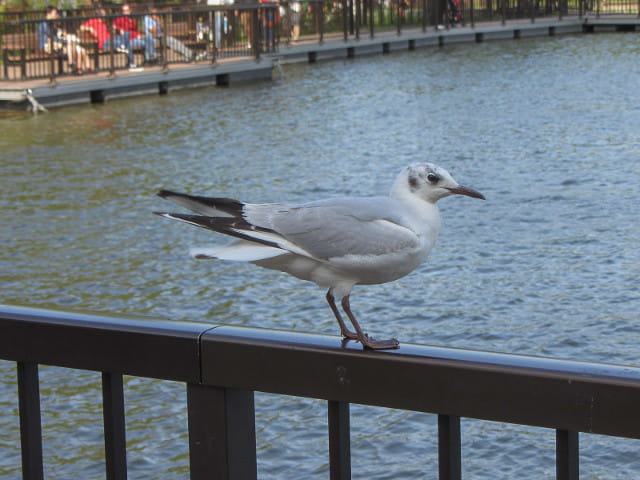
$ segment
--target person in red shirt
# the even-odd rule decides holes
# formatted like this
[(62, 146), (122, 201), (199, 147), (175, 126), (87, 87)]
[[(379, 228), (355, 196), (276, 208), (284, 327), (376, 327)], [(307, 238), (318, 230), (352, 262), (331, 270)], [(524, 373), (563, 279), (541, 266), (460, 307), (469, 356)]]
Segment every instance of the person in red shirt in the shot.
[(144, 48), (145, 59), (145, 63), (150, 63), (156, 61), (156, 53), (154, 39), (152, 36), (143, 35), (139, 30), (136, 20), (130, 16), (131, 12), (131, 6), (127, 3), (123, 3), (122, 8), (123, 15), (115, 19), (114, 23), (114, 27), (118, 30), (119, 34), (124, 35), (128, 34), (129, 42), (131, 48)]
[(138, 29), (137, 24), (135, 20), (129, 16), (131, 13), (131, 8), (129, 4), (125, 3), (121, 6), (123, 15), (119, 17), (114, 20), (114, 27), (122, 34), (129, 32), (129, 39), (130, 41), (140, 37), (141, 35)]
[[(81, 25), (80, 30), (89, 32), (97, 42), (99, 50), (103, 50), (106, 44), (110, 37), (107, 26), (103, 19), (97, 17), (90, 19)], [(103, 14), (104, 10), (99, 10), (97, 14)]]
[[(99, 50), (110, 50), (112, 41), (108, 26), (105, 22), (106, 12), (104, 8), (97, 9), (98, 17), (92, 18), (80, 26), (80, 31), (85, 31), (90, 33), (97, 42)], [(133, 55), (131, 51), (129, 39), (129, 32), (115, 34), (113, 38), (113, 44), (116, 51), (122, 52), (127, 54), (130, 68), (135, 68), (135, 64), (133, 59)]]

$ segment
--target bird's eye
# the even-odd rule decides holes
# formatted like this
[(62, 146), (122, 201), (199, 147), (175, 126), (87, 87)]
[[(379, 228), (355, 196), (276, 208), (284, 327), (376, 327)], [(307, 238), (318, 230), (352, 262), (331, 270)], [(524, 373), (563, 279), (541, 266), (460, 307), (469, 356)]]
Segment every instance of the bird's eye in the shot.
[(429, 173), (427, 177), (427, 178), (430, 183), (436, 183), (440, 180), (439, 176), (433, 173)]

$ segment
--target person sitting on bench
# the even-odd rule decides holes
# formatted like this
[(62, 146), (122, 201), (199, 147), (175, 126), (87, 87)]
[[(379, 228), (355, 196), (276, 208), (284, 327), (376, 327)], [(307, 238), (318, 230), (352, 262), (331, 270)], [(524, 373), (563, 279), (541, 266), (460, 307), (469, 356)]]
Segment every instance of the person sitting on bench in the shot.
[[(157, 15), (158, 10), (156, 6), (151, 8), (151, 13), (144, 17), (144, 26), (146, 35), (156, 38), (163, 38), (162, 24), (158, 14)], [(173, 50), (185, 57), (189, 61), (196, 60), (200, 60), (202, 56), (197, 56), (194, 52), (183, 43), (174, 37), (166, 34), (166, 46), (172, 50)]]
[(123, 15), (115, 19), (114, 23), (114, 27), (118, 30), (120, 34), (129, 34), (129, 40), (131, 48), (144, 48), (145, 63), (152, 63), (156, 61), (156, 55), (155, 42), (153, 36), (148, 35), (144, 35), (138, 30), (138, 26), (136, 20), (130, 16), (131, 12), (131, 6), (127, 3), (123, 3), (121, 8)]
[(40, 50), (50, 54), (53, 52), (58, 55), (66, 57), (73, 73), (80, 74), (84, 71), (91, 71), (91, 65), (89, 57), (86, 51), (81, 45), (78, 37), (65, 31), (59, 21), (54, 21), (60, 19), (60, 15), (57, 7), (50, 5), (46, 8), (45, 17), (47, 21), (39, 22), (37, 30), (38, 45)]
[(136, 68), (132, 52), (130, 46), (129, 33), (119, 34), (115, 35), (112, 40), (108, 27), (105, 22), (106, 10), (100, 7), (97, 11), (98, 16), (90, 19), (80, 26), (80, 31), (87, 31), (97, 41), (99, 50), (106, 51), (110, 50), (112, 45), (116, 51), (127, 54), (129, 66), (131, 68)]

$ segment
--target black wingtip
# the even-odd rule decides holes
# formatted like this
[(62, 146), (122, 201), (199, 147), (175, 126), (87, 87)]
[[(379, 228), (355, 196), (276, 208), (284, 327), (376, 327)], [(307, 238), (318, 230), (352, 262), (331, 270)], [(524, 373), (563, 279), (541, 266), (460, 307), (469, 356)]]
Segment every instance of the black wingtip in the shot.
[(170, 196), (176, 195), (176, 192), (164, 189), (162, 189), (157, 192), (157, 194), (158, 196), (164, 199), (165, 199)]

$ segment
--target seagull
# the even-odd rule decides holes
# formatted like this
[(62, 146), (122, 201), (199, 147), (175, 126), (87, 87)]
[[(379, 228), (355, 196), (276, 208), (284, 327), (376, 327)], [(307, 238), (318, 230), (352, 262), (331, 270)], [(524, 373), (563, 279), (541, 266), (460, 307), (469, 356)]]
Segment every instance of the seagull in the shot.
[[(440, 227), (440, 217), (436, 202), (445, 197), (455, 194), (481, 199), (486, 198), (478, 191), (462, 186), (443, 168), (431, 163), (417, 163), (404, 168), (397, 177), (388, 196), (330, 198), (301, 204), (268, 203), (258, 204), (244, 203), (234, 199), (197, 196), (160, 189), (158, 195), (190, 210), (196, 214), (159, 212), (155, 214), (235, 237), (232, 243), (222, 246), (192, 248), (190, 252), (194, 258), (249, 262), (260, 267), (281, 271), (328, 289), (326, 299), (339, 325), (343, 337), (359, 341), (366, 348), (377, 350), (399, 348), (397, 339), (378, 340), (363, 332), (350, 307), (349, 296), (356, 284), (367, 285), (391, 282), (409, 274), (425, 260), (435, 244)], [(340, 299), (342, 308), (356, 332), (348, 328), (336, 304), (336, 299)]]

